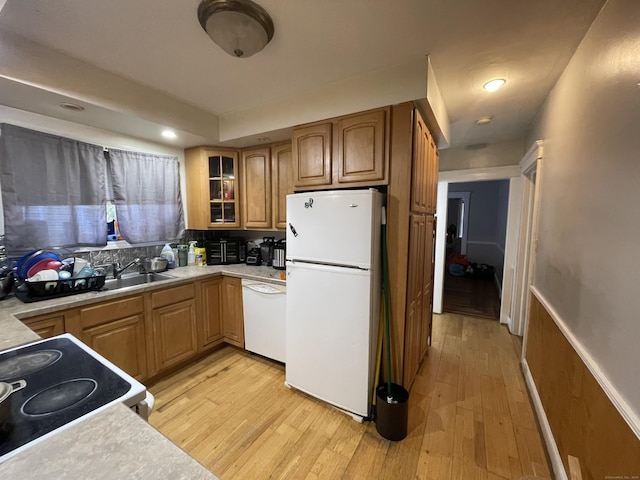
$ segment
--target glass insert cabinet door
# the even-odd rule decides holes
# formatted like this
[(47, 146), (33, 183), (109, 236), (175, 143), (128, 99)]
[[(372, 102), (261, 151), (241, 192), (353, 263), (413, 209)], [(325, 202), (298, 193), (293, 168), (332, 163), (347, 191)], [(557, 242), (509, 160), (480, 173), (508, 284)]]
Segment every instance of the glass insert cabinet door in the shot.
[(236, 193), (237, 171), (236, 159), (232, 157), (223, 155), (208, 156), (209, 180), (210, 220), (211, 224), (233, 224), (237, 223), (236, 215), (237, 215)]

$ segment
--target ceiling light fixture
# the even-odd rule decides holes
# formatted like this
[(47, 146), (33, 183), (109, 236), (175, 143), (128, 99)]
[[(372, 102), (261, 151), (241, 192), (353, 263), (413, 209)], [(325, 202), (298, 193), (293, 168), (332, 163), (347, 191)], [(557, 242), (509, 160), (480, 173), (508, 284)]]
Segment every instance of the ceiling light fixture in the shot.
[(480, 117), (474, 122), (478, 125), (485, 125), (492, 122), (492, 116), (488, 115), (485, 116)]
[(497, 90), (503, 86), (506, 82), (506, 81), (507, 80), (499, 78), (501, 79), (494, 79), (484, 84), (483, 87), (485, 90), (490, 91), (492, 92)]
[(63, 102), (59, 104), (60, 107), (65, 109), (78, 112), (86, 110), (85, 109), (85, 108), (79, 105), (73, 103), (67, 102)]
[(161, 135), (165, 138), (169, 139), (173, 139), (177, 138), (177, 135), (174, 130), (166, 129), (161, 132)]
[(274, 33), (274, 26), (268, 12), (251, 0), (203, 0), (198, 7), (198, 18), (202, 27), (215, 43), (219, 45), (224, 51), (233, 56), (244, 58), (249, 57), (262, 50), (272, 38)]

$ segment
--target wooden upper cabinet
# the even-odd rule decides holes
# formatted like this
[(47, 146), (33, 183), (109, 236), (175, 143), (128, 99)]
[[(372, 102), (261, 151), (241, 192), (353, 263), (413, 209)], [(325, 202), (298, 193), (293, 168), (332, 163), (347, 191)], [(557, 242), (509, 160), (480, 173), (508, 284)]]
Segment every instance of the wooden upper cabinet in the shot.
[(387, 107), (332, 119), (326, 122), (300, 126), (293, 129), (293, 182), (296, 190), (343, 188), (355, 186), (371, 186), (388, 184), (389, 161), (390, 109)]
[(388, 167), (388, 154), (386, 137), (387, 133), (386, 122), (389, 114), (387, 108), (340, 118), (335, 122), (335, 138), (336, 144), (335, 159), (338, 183), (369, 182), (376, 182), (385, 180)]
[(330, 122), (298, 127), (294, 128), (292, 135), (293, 169), (294, 183), (295, 187), (305, 187), (331, 185), (332, 181), (331, 155), (332, 143), (332, 130), (333, 126)]
[(436, 210), (437, 196), (438, 172), (439, 168), (438, 153), (436, 144), (418, 110), (414, 114), (413, 162), (411, 200), (411, 211), (430, 214), (435, 214)]
[(274, 145), (271, 152), (272, 172), (272, 204), (273, 228), (282, 229), (286, 229), (286, 195), (293, 193), (292, 151), (292, 143), (282, 144)]
[(238, 183), (240, 178), (238, 161), (239, 155), (237, 150), (207, 147), (196, 147), (185, 150), (185, 164), (187, 191), (188, 228), (192, 229), (235, 228), (240, 227), (239, 194)]
[(427, 204), (428, 213), (435, 214), (437, 205), (437, 192), (439, 168), (439, 156), (435, 142), (432, 136), (430, 139), (430, 151), (428, 168), (429, 172), (429, 183), (430, 187)]
[(428, 171), (430, 151), (430, 142), (431, 138), (428, 130), (422, 118), (416, 109), (414, 117), (413, 150), (413, 160), (411, 190), (411, 203), (410, 210), (414, 212), (423, 213), (428, 213), (429, 186)]
[(269, 147), (261, 147), (242, 151), (242, 170), (243, 174), (242, 193), (243, 224), (245, 228), (260, 228), (267, 229), (272, 227), (272, 211), (271, 156)]

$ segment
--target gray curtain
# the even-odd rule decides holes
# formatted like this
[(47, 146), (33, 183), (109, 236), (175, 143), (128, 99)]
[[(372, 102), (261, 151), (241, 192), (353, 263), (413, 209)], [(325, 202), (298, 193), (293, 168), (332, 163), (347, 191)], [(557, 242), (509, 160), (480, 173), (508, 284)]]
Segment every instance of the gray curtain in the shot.
[(128, 243), (137, 243), (178, 240), (184, 231), (184, 221), (179, 184), (179, 166), (177, 157), (110, 149), (109, 153), (112, 184), (113, 184), (114, 200), (120, 233)]
[(106, 164), (102, 147), (2, 123), (0, 127), (0, 186), (2, 193), (5, 227), (5, 243), (8, 251), (13, 254), (32, 249), (61, 246), (106, 246), (105, 170)]

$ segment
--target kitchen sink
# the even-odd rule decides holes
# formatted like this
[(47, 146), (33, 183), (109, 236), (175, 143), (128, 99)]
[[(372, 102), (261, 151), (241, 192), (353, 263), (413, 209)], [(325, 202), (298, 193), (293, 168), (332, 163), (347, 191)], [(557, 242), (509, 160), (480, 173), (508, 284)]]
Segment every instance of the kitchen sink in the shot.
[(123, 275), (120, 279), (110, 279), (106, 280), (103, 289), (106, 290), (115, 290), (129, 287), (139, 285), (153, 283), (159, 281), (172, 279), (177, 277), (168, 274), (158, 273), (147, 273), (145, 274), (137, 273), (127, 275)]

